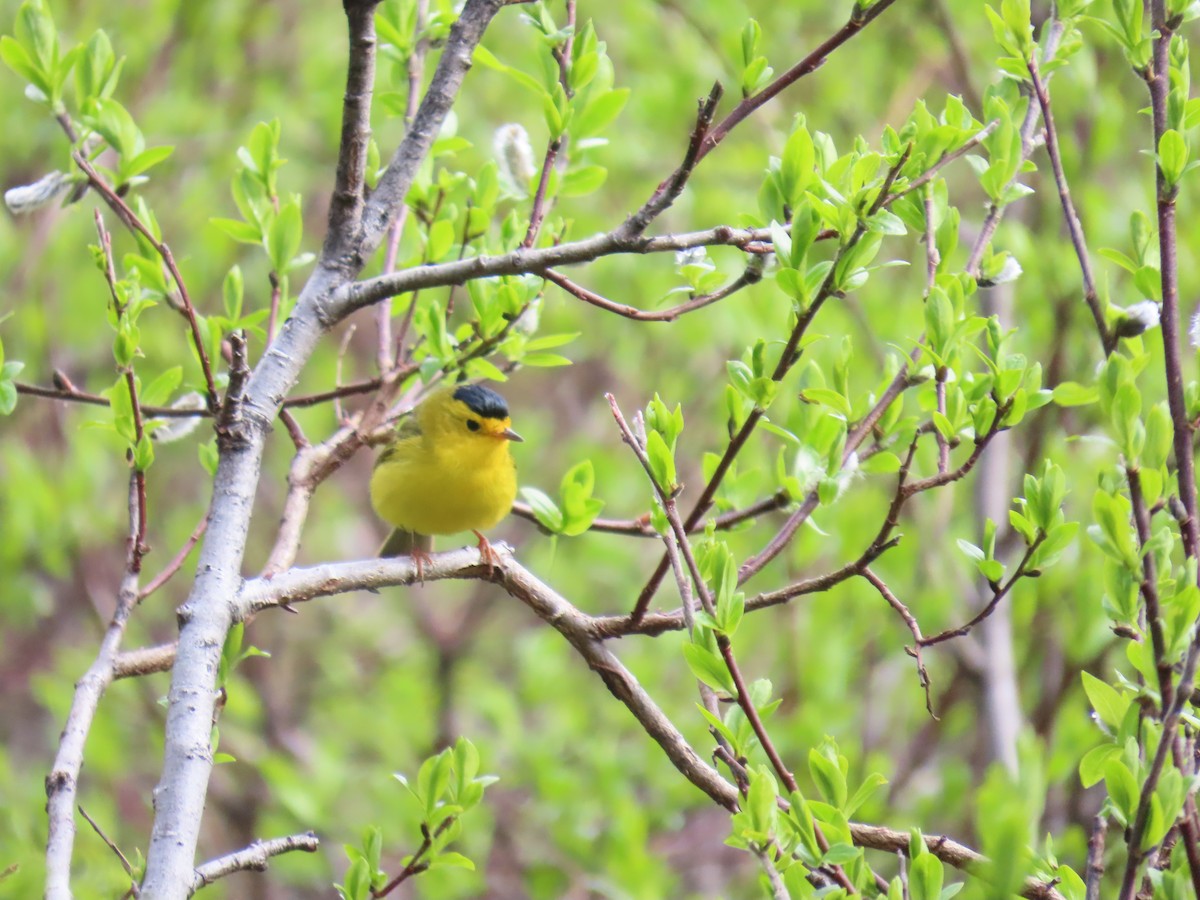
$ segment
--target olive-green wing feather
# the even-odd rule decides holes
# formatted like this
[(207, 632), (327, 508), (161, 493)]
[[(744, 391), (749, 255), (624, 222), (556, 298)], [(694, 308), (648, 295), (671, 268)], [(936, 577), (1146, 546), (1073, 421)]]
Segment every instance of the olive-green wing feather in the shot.
[(432, 551), (433, 543), (432, 536), (419, 534), (401, 529), (394, 529), (380, 548), (378, 553), (378, 557), (411, 556), (414, 550), (423, 552), (427, 554)]
[(374, 463), (375, 468), (390, 459), (394, 454), (398, 445), (407, 440), (418, 438), (423, 434), (415, 415), (409, 414), (400, 420), (392, 440), (377, 457)]

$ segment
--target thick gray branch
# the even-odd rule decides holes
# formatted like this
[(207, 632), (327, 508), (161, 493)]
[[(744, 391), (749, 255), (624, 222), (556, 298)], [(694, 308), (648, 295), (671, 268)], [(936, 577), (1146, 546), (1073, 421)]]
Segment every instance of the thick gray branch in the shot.
[(248, 380), (244, 401), (219, 437), (220, 459), (214, 482), (211, 521), (198, 561), (197, 576), (188, 599), (179, 611), (181, 630), (169, 695), (163, 772), (155, 794), (155, 818), (150, 840), (142, 895), (160, 900), (183, 900), (191, 889), (196, 845), (212, 766), (210, 736), (215, 708), (215, 678), (223, 644), (235, 617), (243, 553), (260, 471), (263, 442), (280, 406), (326, 329), (335, 321), (329, 302), (336, 290), (355, 276), (383, 233), (393, 205), (403, 197), (461, 83), (475, 45), (500, 5), (499, 0), (469, 0), (448, 40), (430, 93), (417, 116), (423, 124), (408, 135), (365, 213), (364, 240), (353, 257), (331, 256), (327, 249), (340, 246), (340, 241), (330, 240), (293, 313)]

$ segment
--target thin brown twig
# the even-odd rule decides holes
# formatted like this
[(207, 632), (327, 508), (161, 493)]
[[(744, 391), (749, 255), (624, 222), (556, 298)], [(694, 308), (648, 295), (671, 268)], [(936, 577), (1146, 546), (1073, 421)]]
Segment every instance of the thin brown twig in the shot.
[[(560, 153), (565, 146), (565, 132), (553, 137), (548, 143), (541, 168), (538, 183), (531, 206), (528, 227), (520, 247), (529, 248), (534, 245), (548, 210), (547, 193), (550, 177)], [(559, 83), (569, 100), (574, 93), (570, 85), (570, 75), (576, 23), (576, 0), (567, 0), (567, 19), (564, 27), (567, 37), (561, 47), (554, 47), (551, 51), (559, 67)]]
[(612, 301), (574, 282), (551, 268), (541, 272), (542, 277), (558, 286), (571, 295), (591, 305), (635, 321), (672, 322), (681, 316), (721, 301), (744, 288), (760, 281), (762, 277), (761, 266), (750, 265), (738, 277), (716, 291), (692, 297), (684, 302), (663, 310), (645, 310)]
[[(340, 388), (341, 383), (344, 360), (357, 326), (351, 322), (344, 331), (336, 358), (334, 379), (335, 389)], [(344, 421), (345, 417), (343, 413), (340, 396), (333, 397), (335, 419), (339, 422)]]
[[(784, 508), (792, 501), (785, 491), (781, 491), (741, 509), (731, 510), (721, 514), (714, 521), (717, 530), (728, 530), (742, 523)], [(648, 513), (635, 519), (618, 519), (596, 518), (591, 525), (588, 531), (658, 539), (659, 534), (650, 523), (650, 515)], [(512, 513), (529, 521), (537, 522), (536, 515), (528, 504), (518, 501), (513, 504)], [(699, 525), (687, 530), (689, 534), (702, 533), (705, 527)]]
[(797, 81), (815, 71), (823, 65), (829, 55), (851, 39), (891, 6), (896, 0), (879, 0), (868, 9), (862, 10), (856, 5), (855, 10), (846, 24), (819, 45), (805, 57), (756, 94), (744, 99), (714, 128), (705, 136), (695, 163), (699, 162), (710, 152), (745, 118)]
[(72, 152), (72, 158), (94, 188), (128, 228), (142, 235), (160, 256), (170, 273), (179, 293), (182, 311), (189, 324), (192, 338), (201, 365), (206, 387), (206, 395), (209, 411), (215, 414), (219, 401), (212, 370), (200, 332), (197, 315), (184, 281), (168, 245), (157, 238), (149, 228), (99, 174), (82, 153), (76, 150)]
[[(407, 92), (404, 118), (405, 126), (410, 128), (420, 100), (420, 88), (423, 81), (426, 57), (429, 49), (429, 40), (424, 34), (427, 25), (429, 0), (417, 0), (414, 27), (415, 41), (406, 62)], [(382, 376), (395, 366), (401, 351), (399, 345), (393, 350), (391, 325), (392, 309), (391, 298), (376, 307), (377, 341), (377, 367)], [(401, 204), (399, 211), (389, 227), (383, 269), (384, 274), (395, 271), (402, 234), (409, 211), (407, 204)]]
[(968, 154), (982, 143), (999, 126), (999, 119), (993, 119), (961, 146), (953, 151), (946, 152), (928, 169), (919, 176), (908, 182), (900, 189), (889, 195), (886, 201), (886, 205), (890, 205), (896, 200), (926, 186), (939, 174), (944, 167)]
[(1139, 590), (1146, 604), (1146, 617), (1150, 632), (1156, 667), (1160, 700), (1160, 711), (1169, 708), (1173, 701), (1172, 665), (1167, 653), (1159, 600), (1155, 556), (1150, 546), (1151, 536), (1150, 515), (1140, 483), (1140, 474), (1136, 466), (1127, 465), (1126, 473), (1134, 522), (1142, 561), (1143, 577), (1139, 586)]
[[(82, 805), (77, 805), (78, 811), (102, 840), (118, 858), (127, 875), (134, 876), (133, 868), (126, 856), (91, 816), (87, 812)], [(132, 886), (134, 893), (137, 897), (137, 888), (136, 884)]]
[(654, 219), (671, 206), (682, 192), (687, 182), (703, 155), (703, 147), (715, 116), (717, 107), (724, 92), (724, 86), (719, 81), (714, 83), (706, 99), (699, 101), (697, 115), (683, 160), (675, 171), (662, 181), (651, 196), (638, 211), (629, 216), (615, 231), (616, 236), (625, 239), (640, 236)]
[(207, 527), (209, 517), (207, 511), (201, 518), (178, 552), (164, 568), (148, 582), (146, 586), (138, 592), (138, 603), (157, 591), (179, 571), (187, 557), (203, 535)]
[[(799, 315), (771, 376), (773, 381), (780, 382), (799, 359), (798, 351), (802, 338), (826, 300), (834, 295), (834, 280), (839, 261), (858, 243), (866, 232), (866, 226), (860, 221), (855, 231), (845, 243), (839, 246), (828, 273), (805, 311)], [(727, 472), (766, 412), (756, 406), (730, 441), (685, 521), (685, 528), (694, 528), (706, 515)], [(743, 564), (739, 573), (739, 583), (754, 572), (777, 554), (811, 512), (811, 508), (807, 511), (793, 514), (780, 532), (781, 538), (777, 544), (773, 541), (764, 552), (753, 560)], [(643, 617), (666, 572), (665, 557), (659, 563), (641, 591), (630, 614), (630, 620), (635, 623)], [(868, 218), (881, 208), (891, 187), (911, 152), (911, 144), (890, 169), (867, 214)], [(845, 460), (858, 448), (847, 440)], [(878, 408), (877, 416), (887, 409)], [(814, 490), (809, 499), (817, 497)]]
[(547, 192), (550, 176), (559, 153), (563, 145), (563, 139), (560, 135), (549, 142), (544, 157), (537, 186), (532, 203), (529, 222), (526, 234), (521, 244), (522, 248), (528, 249), (534, 245), (546, 215), (547, 211)]
[[(137, 499), (137, 521), (131, 537), (130, 562), (134, 574), (140, 573), (143, 557), (148, 549), (146, 544), (147, 524), (147, 503), (145, 473), (137, 464), (130, 450), (128, 459), (134, 467), (133, 477), (136, 485)], [(118, 290), (112, 248), (111, 236), (105, 227), (101, 213), (98, 207), (94, 212), (94, 220), (105, 265), (104, 273), (118, 323), (127, 312), (127, 307), (122, 303)], [(140, 448), (145, 436), (143, 417), (138, 395), (137, 384), (132, 365), (120, 367), (129, 396), (134, 427), (135, 447)]]
[(920, 646), (932, 646), (967, 634), (977, 625), (992, 614), (999, 604), (1021, 578), (1027, 574), (1026, 567), (1045, 539), (1045, 533), (1040, 533), (1028, 547), (1012, 576), (1001, 585), (990, 583), (993, 595), (991, 600), (973, 617), (967, 622), (960, 626), (942, 631), (932, 636), (924, 638), (918, 642)]
[(934, 720), (938, 719), (933, 706), (929, 676), (921, 655), (922, 636), (919, 624), (907, 606), (901, 601), (881, 578), (868, 567), (864, 567), (861, 573), (863, 578), (869, 582), (900, 617), (913, 635), (915, 645), (906, 649), (915, 659), (920, 684), (924, 692), (927, 711)]
[(1046, 146), (1064, 217), (1081, 272), (1084, 289), (1084, 298), (1091, 313), (1106, 356), (1110, 355), (1116, 349), (1117, 338), (1108, 327), (1098, 294), (1081, 222), (1070, 194), (1060, 155), (1056, 128), (1047, 87), (1040, 74), (1035, 56), (1026, 63), (1035, 95), (1040, 107), (1046, 134)]
[(430, 863), (422, 858), (431, 849), (433, 841), (447, 830), (456, 820), (457, 816), (450, 816), (442, 822), (432, 834), (422, 825), (423, 838), (422, 843), (409, 859), (408, 863), (404, 867), (392, 880), (378, 890), (372, 890), (371, 894), (372, 898), (381, 898), (388, 895), (406, 880), (428, 869)]
[[(673, 493), (655, 477), (652, 465), (642, 438), (629, 426), (612, 394), (605, 394), (606, 399), (625, 443), (630, 446), (652, 484), (671, 527), (673, 543), (686, 563), (689, 574), (702, 608), (711, 617), (717, 616), (714, 599), (694, 557), (686, 531), (675, 506)], [(718, 633), (714, 637), (736, 688), (735, 700), (742, 709), (776, 772), (791, 794), (799, 789), (794, 777), (784, 764), (762, 722), (733, 654), (731, 642), (726, 634)], [(833, 879), (851, 894), (858, 893), (839, 865), (829, 866)], [(690, 599), (682, 571), (675, 565), (676, 572), (685, 604), (690, 608)], [(818, 826), (816, 830), (818, 843), (823, 851), (828, 851), (829, 844)]]

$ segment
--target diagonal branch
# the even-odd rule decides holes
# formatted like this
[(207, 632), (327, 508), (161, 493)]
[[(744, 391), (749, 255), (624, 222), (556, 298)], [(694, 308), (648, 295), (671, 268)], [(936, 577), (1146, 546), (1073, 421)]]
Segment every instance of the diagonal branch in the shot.
[(1056, 128), (1050, 104), (1048, 89), (1040, 74), (1036, 58), (1031, 58), (1028, 63), (1028, 69), (1037, 101), (1040, 107), (1046, 133), (1046, 147), (1063, 211), (1064, 217), (1079, 264), (1084, 285), (1084, 298), (1093, 317), (1106, 357), (1116, 349), (1117, 337), (1109, 330), (1100, 302), (1090, 261), (1083, 229), (1068, 187), (1060, 154)]
[(113, 679), (119, 650), (129, 618), (138, 601), (138, 576), (132, 564), (137, 532), (138, 494), (135, 478), (131, 476), (129, 494), (130, 538), (125, 572), (119, 589), (116, 608), (101, 643), (95, 659), (77, 684), (52, 768), (46, 779), (48, 830), (46, 849), (46, 900), (71, 900), (71, 864), (75, 834), (74, 816), (79, 776), (83, 762), (84, 747), (101, 698)]
[(744, 119), (797, 81), (815, 71), (825, 63), (829, 55), (862, 31), (867, 25), (894, 4), (896, 0), (879, 0), (864, 12), (855, 3), (855, 10), (848, 21), (841, 28), (761, 91), (743, 100), (712, 130), (701, 147), (696, 162), (703, 159), (713, 149)]
[(376, 62), (376, 43), (374, 10), (379, 0), (345, 0), (344, 5), (348, 23), (350, 45), (346, 89), (344, 94), (340, 143), (334, 188), (330, 205), (324, 255), (328, 258), (339, 257), (351, 247), (359, 232), (365, 199), (365, 169), (371, 134), (370, 120)]
[[(542, 620), (561, 634), (576, 650), (665, 752), (671, 762), (689, 781), (726, 810), (738, 810), (738, 789), (700, 758), (672, 722), (597, 635), (597, 619), (581, 611), (518, 563), (506, 548), (499, 547), (499, 560), (490, 572), (474, 547), (436, 554), (423, 566), (424, 580), (475, 578), (485, 575), (531, 609)], [(327, 564), (284, 572), (271, 579), (260, 578), (247, 581), (241, 597), (241, 612), (256, 611), (350, 591), (416, 583), (416, 566), (407, 556)], [(946, 863), (965, 871), (985, 875), (986, 857), (946, 836), (924, 835), (929, 851)], [(849, 826), (855, 845), (890, 853), (907, 852), (911, 833), (852, 821)], [(1052, 884), (1032, 877), (1025, 881), (1019, 893), (1030, 900), (1064, 900)]]

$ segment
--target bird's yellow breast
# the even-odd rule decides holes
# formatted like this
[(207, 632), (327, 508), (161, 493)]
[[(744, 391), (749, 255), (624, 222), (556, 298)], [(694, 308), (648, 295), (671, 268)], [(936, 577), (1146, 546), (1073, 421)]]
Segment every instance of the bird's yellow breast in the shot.
[(507, 441), (483, 435), (439, 436), (435, 439), (428, 434), (419, 434), (399, 440), (384, 452), (373, 471), (370, 487), (372, 505), (379, 516), (395, 527), (425, 535), (444, 535), (470, 530), (486, 530), (501, 520), (509, 512), (517, 491), (516, 472)]

